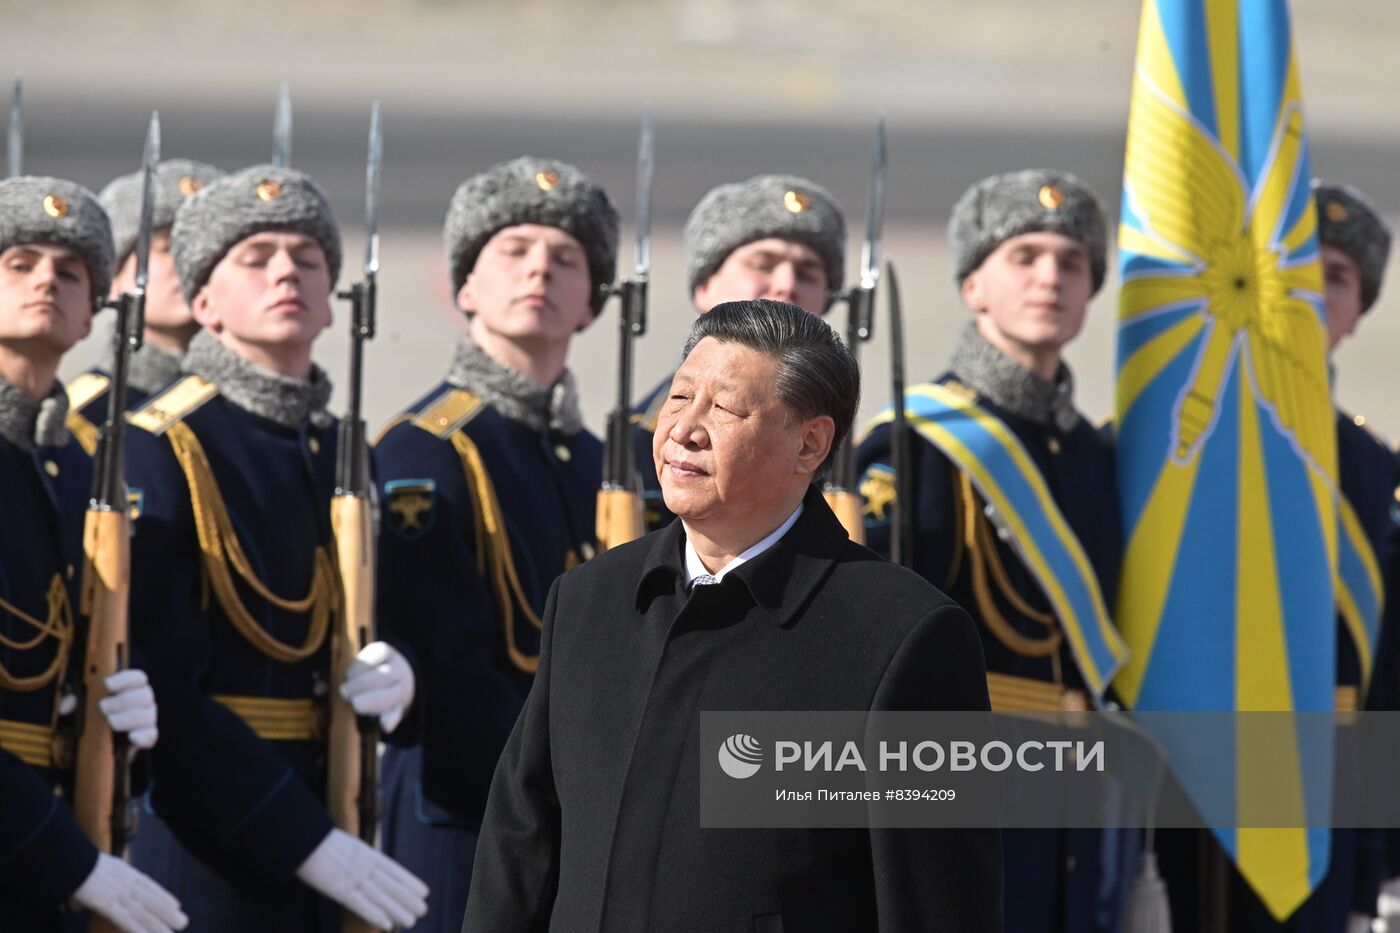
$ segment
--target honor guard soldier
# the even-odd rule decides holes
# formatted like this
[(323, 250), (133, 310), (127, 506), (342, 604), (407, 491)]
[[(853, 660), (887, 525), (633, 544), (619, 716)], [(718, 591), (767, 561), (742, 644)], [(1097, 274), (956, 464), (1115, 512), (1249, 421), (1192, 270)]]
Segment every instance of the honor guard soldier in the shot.
[[(198, 328), (182, 292), (170, 248), (170, 228), (182, 201), (225, 173), (201, 162), (178, 159), (160, 162), (153, 176), (152, 234), (145, 303), (142, 345), (130, 355), (128, 374), (128, 406), (134, 411), (153, 393), (180, 377), (180, 361)], [(141, 171), (113, 179), (98, 197), (112, 224), (117, 272), (112, 284), (113, 297), (133, 289), (136, 270), (135, 248), (141, 217)], [(110, 344), (94, 368), (76, 377), (69, 385), (69, 429), (89, 455), (95, 451), (98, 428), (106, 419), (112, 366)]]
[[(769, 299), (793, 303), (814, 314), (824, 315), (843, 286), (847, 227), (840, 206), (826, 189), (802, 177), (769, 173), (711, 189), (692, 211), (684, 227), (687, 283), (696, 311), (703, 314), (718, 304), (736, 300)], [(667, 374), (634, 408), (634, 418), (639, 428), (634, 446), (638, 474), (642, 477), (645, 523), (649, 531), (667, 525), (673, 517), (664, 505), (650, 452), (651, 438), (673, 377)]]
[[(869, 546), (889, 555), (893, 507), (913, 526), (913, 568), (964, 606), (980, 625), (993, 710), (1083, 709), (1099, 698), (1115, 667), (1099, 660), (1123, 656), (1115, 634), (1090, 653), (1070, 649), (1103, 636), (1120, 563), (1120, 538), (1110, 445), (1073, 405), (1073, 380), (1062, 351), (1080, 332), (1090, 300), (1104, 282), (1106, 255), (1105, 219), (1098, 200), (1085, 185), (1069, 173), (1033, 170), (990, 177), (972, 186), (953, 208), (949, 233), (961, 298), (974, 315), (957, 339), (948, 370), (933, 383), (908, 389), (912, 502), (896, 502), (891, 453), (891, 411), (880, 416), (857, 450)], [(1095, 830), (1014, 831), (1004, 835), (1007, 931), (1113, 931), (1126, 885)], [(1024, 563), (1017, 528), (1049, 531), (1032, 542), (1044, 559), (1036, 568)], [(1045, 579), (1047, 574), (1076, 573), (1073, 587)], [(1052, 601), (1051, 592), (1082, 593), (1083, 599)]]
[[(91, 462), (66, 430), (67, 395), (55, 376), (62, 356), (90, 330), (93, 311), (106, 296), (113, 265), (110, 225), (95, 196), (75, 183), (45, 177), (12, 177), (0, 183), (0, 481), (5, 491), (0, 506), (0, 766), (0, 929), (25, 933), (69, 928), (82, 920), (70, 904), (96, 912), (125, 931), (182, 929), (186, 921), (175, 898), (145, 875), (93, 846), (72, 812), (78, 698), (74, 692), (82, 681), (87, 619), (77, 610), (85, 510), (91, 490)], [(144, 672), (131, 668), (111, 676), (101, 709), (115, 732), (124, 732), (135, 748), (151, 748), (157, 739), (155, 702)]]
[(374, 451), (383, 515), (379, 558), (380, 628), (411, 645), (419, 675), (418, 700), (384, 756), (385, 850), (428, 880), (435, 894), (429, 916), (414, 930), (458, 930), (464, 909), (478, 833), (495, 764), (522, 707), (536, 669), (544, 600), (555, 577), (594, 554), (595, 495), (601, 480), (602, 443), (583, 426), (574, 376), (565, 366), (569, 343), (599, 313), (615, 273), (619, 218), (603, 189), (573, 166), (555, 160), (522, 157), (466, 180), (452, 197), (443, 233), (457, 303), (468, 319), (445, 378), (388, 425)]
[[(325, 805), (327, 747), (324, 726), (330, 677), (327, 633), (339, 602), (330, 519), (337, 423), (325, 410), (331, 385), (310, 357), (315, 338), (331, 323), (331, 295), (342, 261), (340, 233), (321, 189), (304, 172), (264, 165), (248, 168), (206, 185), (182, 204), (171, 232), (172, 251), (184, 294), (199, 326), (184, 360), (186, 375), (132, 414), (127, 473), (136, 512), (131, 597), (133, 637), (162, 705), (165, 740), (154, 758), (150, 804), (133, 860), (182, 896), (199, 930), (302, 931), (340, 929), (340, 906), (382, 928), (410, 925), (425, 909), (426, 889), (415, 876), (333, 824)], [(379, 641), (364, 648), (346, 678), (358, 714), (376, 716), (391, 731), (413, 691), (412, 669), (399, 653)], [(360, 677), (376, 685), (365, 694)]]

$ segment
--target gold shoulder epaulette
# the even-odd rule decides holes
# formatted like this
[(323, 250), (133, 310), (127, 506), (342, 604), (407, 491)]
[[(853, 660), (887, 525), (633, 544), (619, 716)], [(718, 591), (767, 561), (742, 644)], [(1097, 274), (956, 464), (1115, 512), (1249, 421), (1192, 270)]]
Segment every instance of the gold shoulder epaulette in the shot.
[(87, 372), (81, 374), (72, 380), (67, 386), (67, 395), (70, 411), (75, 412), (85, 407), (106, 390), (110, 384), (110, 377), (99, 373)]
[(412, 421), (414, 425), (440, 438), (447, 438), (471, 421), (485, 406), (480, 398), (465, 390), (454, 388), (444, 392), (427, 405)]
[(218, 394), (217, 386), (201, 377), (191, 375), (183, 378), (150, 400), (138, 410), (128, 416), (129, 423), (157, 436), (162, 435), (173, 425), (181, 421)]

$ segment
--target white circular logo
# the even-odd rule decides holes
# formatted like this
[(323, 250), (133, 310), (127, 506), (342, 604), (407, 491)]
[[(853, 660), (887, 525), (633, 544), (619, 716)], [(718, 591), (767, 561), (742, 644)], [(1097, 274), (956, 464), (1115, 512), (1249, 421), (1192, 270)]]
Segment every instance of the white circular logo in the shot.
[(763, 757), (762, 745), (754, 738), (746, 734), (736, 734), (731, 736), (721, 745), (718, 755), (720, 766), (727, 775), (736, 779), (746, 779), (755, 774), (761, 766)]

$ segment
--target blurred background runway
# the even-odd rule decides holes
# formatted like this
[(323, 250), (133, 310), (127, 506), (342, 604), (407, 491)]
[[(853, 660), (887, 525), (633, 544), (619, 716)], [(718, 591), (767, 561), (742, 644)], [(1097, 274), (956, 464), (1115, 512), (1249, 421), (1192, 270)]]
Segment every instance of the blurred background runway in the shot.
[[(451, 304), (439, 233), (448, 198), (462, 178), (518, 154), (553, 155), (578, 164), (607, 186), (624, 219), (623, 267), (630, 267), (636, 125), (643, 103), (652, 102), (658, 128), (651, 330), (639, 348), (638, 392), (669, 371), (693, 313), (685, 293), (679, 226), (708, 187), (765, 171), (793, 171), (829, 187), (845, 207), (852, 230), (849, 269), (859, 257), (871, 129), (879, 111), (888, 115), (890, 159), (886, 254), (898, 263), (903, 285), (910, 378), (937, 374), (966, 315), (954, 291), (944, 233), (950, 204), (967, 185), (990, 172), (1041, 165), (1069, 169), (1093, 185), (1116, 218), (1138, 8), (1133, 0), (984, 0), (976, 5), (942, 0), (719, 0), (462, 2), (458, 0), (308, 0), (304, 2), (9, 0), (0, 48), (0, 81), (26, 80), (26, 172), (72, 177), (94, 188), (137, 166), (146, 114), (161, 109), (166, 155), (198, 158), (231, 168), (268, 158), (276, 87), (291, 82), (295, 116), (293, 161), (326, 186), (345, 232), (348, 257), (360, 256), (364, 143), (370, 101), (382, 98), (386, 128), (380, 335), (370, 349), (368, 415), (375, 427), (439, 379), (460, 321)], [(1400, 62), (1393, 56), (1400, 6), (1368, 0), (1293, 0), (1315, 173), (1358, 185), (1394, 223), (1400, 213)], [(1392, 442), (1400, 438), (1400, 406), (1395, 399), (1400, 341), (1400, 278), (1391, 284), (1338, 359), (1338, 398)], [(1115, 287), (1111, 280), (1093, 304), (1088, 330), (1071, 351), (1082, 409), (1097, 419), (1111, 412)], [(613, 390), (616, 316), (611, 308), (578, 342), (573, 356), (591, 428), (600, 432)], [(866, 378), (863, 418), (888, 401), (887, 329), (878, 319), (876, 338), (861, 349)], [(345, 369), (344, 317), (317, 351), (333, 378)], [(98, 348), (84, 345), (73, 353), (66, 371), (84, 367)]]

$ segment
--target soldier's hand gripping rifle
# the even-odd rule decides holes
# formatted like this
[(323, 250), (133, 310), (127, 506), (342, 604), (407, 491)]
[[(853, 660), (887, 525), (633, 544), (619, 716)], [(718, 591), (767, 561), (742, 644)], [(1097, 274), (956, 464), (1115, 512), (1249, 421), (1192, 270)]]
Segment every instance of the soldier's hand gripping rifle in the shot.
[[(872, 153), (871, 183), (868, 193), (866, 234), (862, 252), (860, 280), (842, 297), (848, 308), (846, 343), (853, 356), (858, 356), (859, 344), (869, 340), (873, 331), (873, 315), (880, 272), (880, 256), (882, 237), (886, 159), (884, 119), (877, 124)], [(853, 541), (864, 543), (863, 500), (857, 487), (856, 462), (853, 432), (849, 432), (833, 456), (831, 470), (823, 489), (824, 497)]]
[(638, 146), (635, 266), (633, 276), (619, 284), (617, 290), (621, 297), (619, 316), (620, 347), (617, 404), (608, 417), (602, 485), (597, 496), (595, 533), (600, 551), (640, 537), (644, 532), (639, 483), (635, 470), (631, 410), (633, 356), (634, 339), (645, 334), (650, 262), (650, 200), (654, 165), (652, 120), (649, 110), (644, 113)]
[[(351, 303), (351, 340), (348, 411), (339, 426), (335, 494), (330, 506), (343, 608), (332, 630), (329, 746), (328, 751), (328, 802), (330, 814), (337, 827), (373, 846), (378, 821), (377, 720), (372, 716), (357, 716), (350, 702), (339, 692), (347, 670), (362, 648), (374, 641), (374, 583), (375, 549), (367, 435), (362, 409), (364, 343), (374, 337), (379, 259), (378, 208), (382, 151), (382, 133), (378, 101), (372, 107), (366, 175), (366, 251), (362, 280), (337, 296)], [(343, 912), (342, 931), (370, 931), (376, 928), (351, 911)]]
[[(153, 114), (148, 128), (142, 166), (141, 208), (134, 289), (109, 302), (117, 317), (113, 335), (114, 361), (107, 418), (101, 427), (95, 454), (93, 489), (84, 524), (83, 547), (85, 556), (79, 607), (89, 620), (83, 671), (83, 702), (76, 753), (74, 808), (79, 823), (99, 851), (121, 857), (132, 833), (128, 743), (124, 734), (114, 732), (98, 704), (107, 695), (106, 679), (126, 666), (128, 658), (128, 601), (130, 570), (130, 521), (128, 496), (123, 474), (125, 421), (130, 354), (141, 346), (152, 223), (154, 172), (159, 159), (160, 135), (158, 115)], [(94, 916), (90, 929), (116, 929)]]

